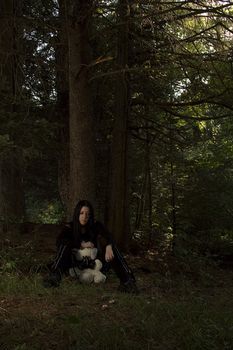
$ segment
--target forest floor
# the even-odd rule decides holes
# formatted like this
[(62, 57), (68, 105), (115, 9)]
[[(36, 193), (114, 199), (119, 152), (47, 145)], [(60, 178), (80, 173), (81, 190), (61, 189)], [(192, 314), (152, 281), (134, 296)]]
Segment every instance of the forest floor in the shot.
[(140, 293), (136, 295), (123, 294), (117, 291), (118, 281), (114, 273), (110, 273), (106, 283), (98, 286), (85, 286), (68, 277), (64, 278), (59, 288), (45, 289), (42, 285), (43, 272), (38, 273), (39, 268), (53, 256), (55, 235), (46, 232), (42, 235), (37, 233), (20, 235), (17, 239), (14, 235), (5, 236), (0, 241), (0, 349), (9, 350), (54, 350), (79, 350), (97, 349), (105, 350), (124, 349), (188, 350), (233, 350), (233, 273), (232, 269), (224, 270), (215, 265), (198, 260), (185, 259), (180, 261), (166, 254), (159, 254), (155, 249), (136, 256), (126, 256), (135, 273)]

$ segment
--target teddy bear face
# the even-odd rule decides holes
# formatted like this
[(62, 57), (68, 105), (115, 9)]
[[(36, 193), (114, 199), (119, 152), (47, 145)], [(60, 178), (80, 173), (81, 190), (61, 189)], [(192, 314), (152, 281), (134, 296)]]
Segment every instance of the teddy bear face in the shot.
[(79, 249), (75, 250), (75, 256), (78, 261), (80, 261), (85, 257), (87, 257), (93, 260), (95, 260), (97, 255), (97, 248), (86, 248), (82, 249)]

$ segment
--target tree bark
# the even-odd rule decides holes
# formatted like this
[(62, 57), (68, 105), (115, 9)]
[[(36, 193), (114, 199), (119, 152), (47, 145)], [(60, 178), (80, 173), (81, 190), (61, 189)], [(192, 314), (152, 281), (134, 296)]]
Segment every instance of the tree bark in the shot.
[(89, 42), (89, 33), (92, 11), (93, 1), (87, 0), (73, 1), (67, 1), (69, 6), (68, 19), (69, 64), (69, 88), (70, 94), (69, 98), (70, 116), (70, 121), (69, 125), (70, 131), (70, 185), (69, 214), (71, 215), (76, 202), (81, 199), (87, 199), (95, 204), (95, 167), (94, 144), (94, 128), (91, 93), (88, 82), (89, 78), (89, 67), (91, 60), (91, 52)]
[[(17, 113), (20, 109), (22, 82), (21, 68), (19, 51), (21, 47), (22, 31), (19, 21), (16, 15), (19, 15), (21, 5), (19, 1), (14, 0), (5, 0), (0, 2), (0, 11), (1, 15), (0, 26), (0, 115), (6, 116), (7, 115), (11, 116), (12, 113)], [(14, 144), (14, 140), (10, 134), (8, 134), (9, 146), (2, 150), (0, 157), (0, 219), (6, 222), (18, 222), (22, 221), (24, 214), (24, 197), (22, 175), (22, 169), (21, 154)]]
[(116, 79), (115, 104), (115, 114), (116, 116), (113, 133), (112, 152), (111, 186), (109, 220), (109, 226), (119, 246), (124, 249), (127, 248), (130, 232), (130, 230), (128, 196), (128, 172), (127, 165), (128, 143), (128, 126), (129, 104), (129, 79), (127, 71), (128, 65), (129, 26), (130, 6), (129, 1), (123, 0), (118, 0), (118, 41), (117, 45), (116, 70), (120, 71)]

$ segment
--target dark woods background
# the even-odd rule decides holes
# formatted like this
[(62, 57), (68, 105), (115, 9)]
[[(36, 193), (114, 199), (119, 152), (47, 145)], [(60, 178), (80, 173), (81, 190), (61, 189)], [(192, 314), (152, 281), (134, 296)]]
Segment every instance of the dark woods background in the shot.
[(174, 250), (178, 254), (189, 256), (190, 253), (232, 255), (233, 229), (233, 142), (232, 138), (233, 120), (233, 8), (230, 0), (220, 1), (106, 1), (0, 0), (0, 215), (2, 231), (14, 224), (26, 222), (54, 224), (69, 219), (76, 201), (85, 197), (95, 204), (97, 216), (106, 223), (121, 246), (127, 246), (133, 238), (149, 245), (154, 244)]

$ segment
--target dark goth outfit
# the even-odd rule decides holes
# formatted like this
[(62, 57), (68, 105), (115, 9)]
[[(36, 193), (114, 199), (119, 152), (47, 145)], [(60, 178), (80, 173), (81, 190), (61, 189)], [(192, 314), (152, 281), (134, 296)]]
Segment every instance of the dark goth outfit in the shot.
[[(91, 226), (83, 227), (83, 231), (75, 238), (73, 227), (73, 222), (64, 226), (63, 230), (57, 238), (57, 254), (53, 262), (50, 266), (51, 276), (44, 282), (49, 286), (55, 286), (59, 285), (62, 273), (66, 272), (70, 268), (76, 266), (77, 262), (74, 258), (72, 252), (74, 248), (80, 249), (82, 241), (87, 242), (92, 242), (98, 250), (99, 254), (98, 258), (103, 262), (102, 272), (106, 273), (111, 266), (120, 280), (120, 290), (128, 292), (137, 292), (137, 288), (135, 283), (135, 279), (132, 271), (129, 267), (126, 261), (115, 244), (110, 234), (103, 224), (95, 220)], [(110, 243), (112, 246), (114, 257), (112, 261), (108, 263), (104, 260), (105, 249)]]

